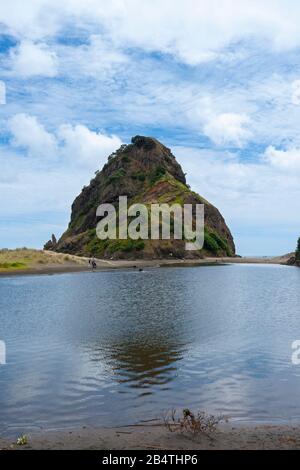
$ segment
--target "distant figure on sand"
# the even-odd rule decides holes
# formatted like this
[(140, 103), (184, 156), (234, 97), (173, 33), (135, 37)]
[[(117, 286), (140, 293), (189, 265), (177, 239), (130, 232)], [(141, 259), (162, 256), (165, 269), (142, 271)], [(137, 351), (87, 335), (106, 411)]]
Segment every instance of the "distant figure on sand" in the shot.
[(96, 261), (95, 261), (94, 257), (90, 259), (89, 260), (89, 264), (92, 268), (92, 270), (96, 269), (97, 267)]

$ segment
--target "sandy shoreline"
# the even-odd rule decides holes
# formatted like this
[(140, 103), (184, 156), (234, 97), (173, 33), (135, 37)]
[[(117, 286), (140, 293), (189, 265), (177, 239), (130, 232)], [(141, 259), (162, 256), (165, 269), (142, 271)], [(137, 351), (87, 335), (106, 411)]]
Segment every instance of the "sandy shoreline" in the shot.
[(26, 449), (43, 450), (71, 450), (75, 449), (98, 450), (135, 450), (139, 449), (146, 450), (210, 450), (241, 449), (245, 450), (266, 449), (300, 449), (300, 426), (285, 425), (233, 426), (228, 424), (221, 426), (214, 432), (209, 435), (196, 435), (171, 432), (162, 424), (154, 425), (131, 426), (115, 428), (84, 428), (66, 431), (42, 431), (38, 433), (27, 433), (28, 443), (22, 446), (16, 445), (16, 440), (0, 438), (0, 449), (22, 450)]
[[(142, 269), (164, 267), (186, 267), (209, 266), (229, 264), (273, 264), (286, 265), (288, 257), (284, 256), (282, 257), (247, 257), (243, 258), (237, 257), (210, 258), (186, 260), (174, 259), (135, 260), (111, 260), (97, 259), (97, 268), (95, 271), (122, 270), (123, 269)], [(82, 272), (92, 272), (91, 268), (88, 263), (88, 258), (73, 256), (74, 262), (67, 262), (63, 264), (49, 264), (37, 265), (27, 269), (5, 270), (0, 270), (0, 277), (27, 275), (47, 275), (63, 273)]]

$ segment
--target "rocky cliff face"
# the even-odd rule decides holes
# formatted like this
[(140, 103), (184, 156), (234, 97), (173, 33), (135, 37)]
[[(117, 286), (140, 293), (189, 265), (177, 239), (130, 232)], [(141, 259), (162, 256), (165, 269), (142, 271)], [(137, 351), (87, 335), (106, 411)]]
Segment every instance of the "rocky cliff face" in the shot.
[(294, 255), (288, 260), (288, 264), (291, 265), (295, 265), (299, 267), (300, 267), (300, 236), (297, 243), (297, 247)]
[(295, 264), (300, 267), (300, 236), (298, 239), (297, 246), (295, 254)]
[[(88, 186), (84, 188), (72, 205), (71, 219), (67, 230), (56, 243), (52, 243), (51, 249), (61, 252), (106, 258), (127, 258), (196, 257), (201, 257), (209, 255), (218, 256), (235, 255), (235, 248), (232, 236), (221, 214), (214, 206), (197, 194), (190, 190), (181, 167), (169, 149), (153, 138), (136, 136), (129, 145), (122, 145), (115, 153), (111, 155), (101, 171), (97, 172)], [(128, 196), (128, 206), (135, 202), (149, 205), (153, 203), (205, 204), (205, 241), (204, 248), (200, 251), (185, 251), (185, 240), (99, 240), (96, 235), (96, 225), (98, 221), (96, 214), (97, 207), (103, 203), (112, 203), (117, 207), (119, 196)]]

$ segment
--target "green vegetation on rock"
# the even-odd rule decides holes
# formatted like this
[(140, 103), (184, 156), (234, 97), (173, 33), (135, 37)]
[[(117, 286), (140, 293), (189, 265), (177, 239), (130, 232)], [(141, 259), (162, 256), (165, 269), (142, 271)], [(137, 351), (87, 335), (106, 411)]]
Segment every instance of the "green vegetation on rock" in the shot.
[(104, 240), (100, 240), (96, 235), (96, 230), (90, 230), (90, 236), (91, 238), (89, 242), (86, 247), (88, 252), (92, 255), (101, 257), (107, 255), (112, 255), (118, 252), (123, 253), (127, 253), (135, 251), (139, 251), (143, 250), (145, 246), (145, 242), (142, 240), (133, 240), (129, 239), (123, 240), (118, 239), (116, 240), (112, 240), (108, 239)]
[(229, 257), (233, 255), (232, 251), (231, 250), (228, 245), (227, 241), (216, 233), (214, 232), (210, 232), (206, 229), (205, 228), (204, 239), (204, 249), (216, 255), (219, 255), (220, 253), (224, 253)]
[(120, 169), (114, 172), (107, 180), (107, 185), (112, 184), (118, 183), (121, 178), (125, 176), (126, 173), (124, 169), (122, 168), (120, 168)]

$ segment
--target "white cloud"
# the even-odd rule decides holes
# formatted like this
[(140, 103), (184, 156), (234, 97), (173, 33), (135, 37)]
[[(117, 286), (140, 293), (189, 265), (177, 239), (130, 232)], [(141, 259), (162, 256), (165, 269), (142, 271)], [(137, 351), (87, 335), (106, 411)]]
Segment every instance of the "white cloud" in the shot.
[(40, 76), (53, 77), (57, 75), (58, 60), (56, 55), (46, 44), (40, 43), (35, 43), (29, 40), (23, 40), (17, 47), (12, 50), (10, 55), (13, 73), (18, 76), (27, 78), (34, 76)]
[(140, 47), (146, 50), (154, 50), (173, 54), (181, 60), (192, 65), (205, 61), (231, 43), (246, 37), (256, 38), (264, 43), (268, 42), (276, 48), (292, 48), (300, 44), (300, 32), (299, 28), (300, 6), (298, 0), (238, 0), (218, 0), (211, 2), (204, 0), (149, 0), (110, 0), (88, 0), (84, 2), (80, 0), (26, 0), (12, 0), (8, 2), (2, 2), (0, 8), (0, 20), (12, 34), (26, 38), (43, 39), (55, 34), (65, 26), (73, 22), (89, 27), (92, 32), (104, 28), (109, 37), (116, 43), (122, 44), (126, 43), (129, 47)]
[(115, 135), (110, 136), (99, 132), (99, 133), (90, 130), (85, 126), (81, 124), (73, 126), (69, 124), (61, 125), (55, 133), (49, 133), (36, 117), (25, 114), (17, 114), (10, 119), (8, 123), (8, 128), (13, 138), (12, 145), (16, 148), (24, 148), (30, 157), (45, 159), (45, 157), (52, 160), (58, 157), (65, 158), (68, 163), (74, 166), (80, 165), (90, 169), (99, 169), (105, 162), (108, 155), (118, 148), (122, 143), (121, 139)]
[(80, 124), (73, 126), (66, 124), (59, 127), (58, 136), (63, 144), (63, 154), (68, 158), (78, 163), (81, 163), (96, 168), (100, 168), (104, 163), (108, 155), (118, 148), (119, 148), (122, 142), (116, 135), (108, 136), (103, 134), (91, 131), (85, 126)]
[(6, 103), (6, 86), (4, 82), (2, 81), (0, 81), (0, 105), (5, 105)]
[(275, 167), (284, 170), (293, 170), (297, 169), (300, 170), (300, 148), (292, 148), (285, 150), (278, 150), (273, 146), (269, 146), (266, 150), (264, 156), (266, 161)]
[(87, 44), (75, 45), (57, 45), (56, 50), (60, 60), (60, 71), (61, 75), (65, 75), (76, 79), (79, 77), (91, 77), (97, 80), (98, 82), (106, 80), (110, 82), (116, 81), (128, 65), (129, 61), (129, 57), (123, 52), (121, 47), (117, 46), (98, 34), (92, 34), (89, 39)]
[(293, 104), (296, 105), (300, 105), (300, 80), (294, 80), (292, 84), (292, 97), (291, 99)]
[(214, 143), (221, 146), (226, 145), (233, 145), (239, 147), (241, 147), (251, 138), (252, 134), (248, 127), (251, 125), (250, 119), (247, 115), (234, 113), (224, 113), (211, 117), (204, 126), (203, 131)]
[(57, 151), (57, 145), (55, 137), (51, 133), (47, 132), (44, 126), (38, 121), (36, 117), (21, 113), (14, 116), (8, 121), (8, 128), (13, 137), (12, 144), (15, 147), (25, 148), (32, 157), (46, 158), (55, 155)]

